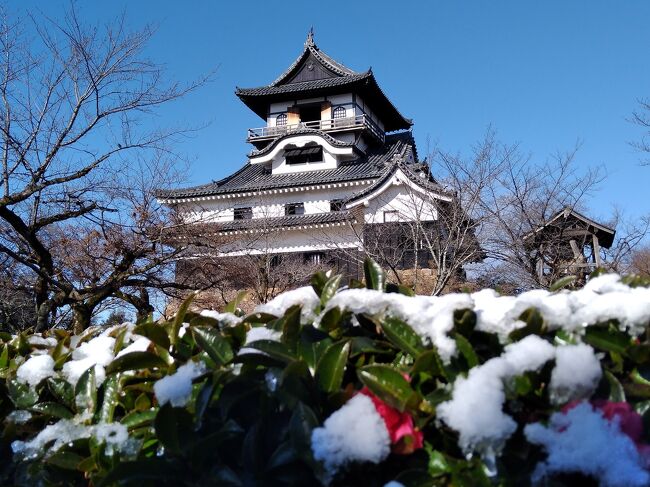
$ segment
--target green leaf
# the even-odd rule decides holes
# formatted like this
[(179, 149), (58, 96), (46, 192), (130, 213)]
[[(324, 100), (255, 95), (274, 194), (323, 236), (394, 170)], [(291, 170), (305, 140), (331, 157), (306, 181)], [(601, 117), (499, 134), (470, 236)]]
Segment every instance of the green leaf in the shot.
[(386, 286), (386, 292), (391, 293), (402, 294), (411, 297), (415, 296), (415, 292), (410, 287), (398, 284), (388, 283)]
[(175, 316), (170, 329), (170, 335), (169, 337), (171, 345), (175, 345), (178, 339), (179, 331), (185, 319), (185, 316), (194, 299), (195, 299), (198, 293), (193, 292), (186, 298), (180, 306)]
[(119, 383), (121, 374), (116, 374), (107, 378), (104, 384), (104, 391), (102, 403), (100, 410), (99, 418), (100, 422), (112, 422), (114, 413), (119, 401), (120, 387)]
[[(135, 485), (144, 480), (148, 480), (159, 481), (155, 485), (183, 485), (185, 482), (176, 482), (179, 478), (184, 478), (186, 474), (179, 468), (177, 464), (172, 463), (165, 457), (158, 458), (154, 457), (135, 461), (118, 463), (97, 485), (97, 487), (112, 487), (118, 485)], [(145, 485), (153, 485), (147, 482)]]
[(3, 345), (2, 347), (2, 351), (0, 354), (0, 368), (8, 367), (7, 366), (9, 362), (8, 353), (8, 345)]
[(609, 400), (613, 402), (626, 402), (626, 398), (625, 393), (623, 387), (616, 377), (609, 371), (605, 370), (604, 375), (609, 385)]
[(207, 353), (214, 362), (220, 365), (224, 365), (228, 363), (234, 358), (234, 354), (230, 345), (226, 339), (215, 329), (204, 327), (192, 327), (192, 334), (198, 346)]
[(577, 277), (573, 275), (569, 275), (562, 278), (554, 282), (549, 288), (550, 291), (553, 292), (560, 290), (571, 285), (576, 281)]
[(514, 341), (518, 341), (529, 335), (542, 335), (544, 331), (544, 319), (540, 312), (535, 308), (529, 308), (520, 315), (519, 320), (527, 324), (520, 328), (513, 330), (509, 335), (510, 340)]
[(326, 284), (330, 278), (330, 271), (326, 272), (322, 271), (318, 271), (312, 275), (311, 280), (310, 278), (310, 283), (315, 292), (320, 297)]
[(320, 304), (324, 307), (327, 303), (336, 293), (339, 287), (342, 277), (341, 275), (337, 275), (330, 278), (325, 284), (320, 295)]
[(327, 393), (337, 392), (341, 387), (346, 364), (350, 349), (350, 341), (345, 341), (336, 343), (328, 347), (320, 358), (317, 364), (315, 374), (315, 379), (320, 389)]
[(364, 272), (366, 284), (366, 288), (376, 290), (383, 291), (385, 287), (385, 276), (384, 272), (379, 264), (369, 257), (364, 260)]
[(77, 412), (83, 415), (85, 414), (94, 415), (97, 403), (97, 392), (95, 370), (95, 366), (91, 366), (81, 375), (75, 387), (75, 401)]
[(155, 419), (158, 410), (149, 410), (147, 411), (133, 411), (123, 417), (120, 422), (130, 429), (138, 427), (149, 424)]
[(74, 390), (73, 386), (65, 380), (61, 379), (47, 378), (47, 384), (48, 388), (52, 394), (57, 399), (69, 408), (73, 409), (75, 407)]
[(381, 327), (388, 340), (402, 350), (416, 358), (424, 349), (421, 339), (408, 324), (396, 318), (388, 317), (381, 323)]
[(301, 316), (301, 305), (296, 305), (291, 307), (286, 311), (284, 316), (281, 321), (282, 325), (282, 334), (281, 341), (286, 344), (292, 349), (295, 349), (300, 333), (301, 326), (300, 322)]
[(296, 452), (303, 458), (310, 458), (311, 454), (311, 437), (313, 429), (319, 426), (319, 422), (312, 409), (301, 402), (299, 402), (295, 408), (289, 423), (289, 431), (291, 442)]
[(189, 444), (193, 430), (193, 423), (191, 414), (183, 408), (175, 408), (168, 404), (164, 404), (159, 410), (154, 421), (154, 427), (158, 438), (165, 448), (174, 453), (180, 453), (185, 450)]
[(147, 369), (156, 367), (161, 368), (166, 368), (167, 364), (161, 357), (151, 352), (145, 351), (138, 351), (125, 354), (113, 360), (106, 369), (107, 374), (108, 374), (130, 370)]
[(476, 367), (479, 363), (478, 357), (473, 348), (471, 344), (464, 336), (459, 333), (456, 333), (455, 336), (456, 345), (470, 368)]
[(414, 377), (419, 374), (424, 374), (433, 377), (440, 377), (447, 378), (445, 369), (439, 356), (436, 350), (426, 350), (417, 357), (411, 371), (411, 376)]
[(234, 299), (227, 303), (224, 308), (224, 312), (232, 313), (236, 312), (239, 305), (246, 297), (249, 292), (244, 290), (239, 292)]
[(321, 329), (330, 332), (336, 330), (340, 325), (344, 314), (339, 307), (333, 307), (326, 311), (322, 317), (319, 324)]
[(26, 384), (19, 383), (16, 379), (12, 379), (7, 382), (9, 395), (11, 400), (17, 409), (27, 409), (34, 405), (38, 401), (39, 397), (35, 389)]
[(73, 413), (67, 408), (61, 404), (54, 402), (41, 402), (43, 403), (38, 403), (29, 408), (33, 412), (34, 412), (58, 418), (65, 419), (69, 419), (73, 417)]
[(615, 352), (624, 355), (626, 350), (631, 343), (630, 337), (625, 333), (606, 327), (599, 327), (593, 326), (586, 329), (583, 340), (587, 343), (598, 349), (610, 352)]
[(256, 324), (260, 323), (265, 324), (278, 318), (276, 316), (269, 313), (256, 312), (246, 316), (242, 321), (242, 323), (251, 323)]
[(415, 408), (420, 401), (420, 397), (411, 387), (409, 383), (402, 375), (402, 373), (390, 366), (381, 364), (364, 366), (356, 371), (361, 382), (382, 400), (391, 406), (403, 411), (408, 407)]
[(83, 457), (75, 453), (67, 451), (59, 451), (48, 457), (45, 461), (49, 464), (61, 468), (68, 470), (77, 470), (79, 465), (84, 459)]
[(133, 333), (143, 336), (147, 338), (157, 345), (168, 350), (170, 346), (170, 340), (167, 332), (162, 324), (146, 321), (145, 322), (135, 327)]
[(263, 352), (270, 357), (276, 360), (288, 363), (295, 360), (297, 358), (289, 349), (285, 344), (272, 340), (259, 340), (246, 344), (246, 348), (251, 348)]
[(451, 468), (445, 457), (443, 453), (437, 450), (433, 450), (433, 449), (428, 443), (424, 446), (429, 457), (428, 466), (427, 464), (429, 475), (434, 478), (451, 472)]

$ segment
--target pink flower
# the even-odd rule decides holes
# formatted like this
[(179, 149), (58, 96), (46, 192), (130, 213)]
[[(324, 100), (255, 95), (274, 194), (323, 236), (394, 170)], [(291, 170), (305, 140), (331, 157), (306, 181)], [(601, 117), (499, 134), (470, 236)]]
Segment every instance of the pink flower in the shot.
[(409, 454), (418, 449), (423, 447), (423, 433), (414, 427), (413, 419), (408, 413), (400, 411), (388, 405), (371, 392), (366, 386), (358, 392), (371, 399), (377, 411), (384, 421), (390, 437), (393, 452), (399, 454)]

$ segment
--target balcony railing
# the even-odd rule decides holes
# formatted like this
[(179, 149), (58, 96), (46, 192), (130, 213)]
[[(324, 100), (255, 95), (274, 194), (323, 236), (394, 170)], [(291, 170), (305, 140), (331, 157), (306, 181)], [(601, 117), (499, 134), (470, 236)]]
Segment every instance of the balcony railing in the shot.
[(248, 135), (247, 140), (251, 142), (264, 139), (268, 139), (276, 137), (305, 129), (311, 129), (320, 130), (326, 132), (332, 132), (348, 130), (361, 129), (367, 130), (374, 136), (383, 142), (385, 138), (385, 134), (371, 118), (364, 114), (358, 116), (335, 119), (329, 119), (301, 122), (297, 124), (280, 126), (270, 126), (258, 128), (248, 129)]

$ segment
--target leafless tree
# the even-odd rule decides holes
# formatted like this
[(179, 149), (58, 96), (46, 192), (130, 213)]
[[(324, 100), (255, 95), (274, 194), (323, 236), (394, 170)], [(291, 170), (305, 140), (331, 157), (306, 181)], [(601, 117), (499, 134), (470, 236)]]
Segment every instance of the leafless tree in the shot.
[(59, 21), (39, 16), (25, 21), (6, 14), (0, 20), (0, 155), (1, 163), (0, 228), (0, 254), (10, 258), (31, 275), (38, 331), (48, 327), (59, 309), (71, 309), (77, 329), (85, 327), (102, 302), (117, 298), (135, 305), (140, 313), (151, 309), (146, 289), (162, 285), (171, 274), (161, 272), (182, 249), (163, 245), (161, 228), (176, 224), (173, 215), (157, 205), (151, 187), (170, 185), (177, 173), (170, 161), (177, 159), (171, 148), (188, 128), (151, 128), (151, 116), (159, 107), (180, 98), (203, 84), (205, 77), (184, 86), (166, 81), (162, 67), (144, 57), (143, 50), (153, 33), (150, 28), (130, 32), (123, 16), (104, 28), (83, 25), (73, 4)]
[[(631, 145), (642, 153), (647, 155), (650, 154), (650, 99), (643, 99), (639, 100), (637, 109), (633, 111), (631, 118), (631, 122), (640, 127), (643, 131), (640, 140), (632, 142)], [(650, 158), (647, 157), (641, 161), (643, 165), (650, 165)]]

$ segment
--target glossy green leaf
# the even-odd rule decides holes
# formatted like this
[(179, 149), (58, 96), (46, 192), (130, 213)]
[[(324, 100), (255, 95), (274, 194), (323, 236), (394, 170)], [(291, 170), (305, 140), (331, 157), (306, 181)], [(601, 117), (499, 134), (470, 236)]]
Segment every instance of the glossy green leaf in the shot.
[(118, 485), (135, 485), (144, 480), (156, 481), (153, 485), (184, 485), (180, 480), (184, 478), (184, 472), (179, 469), (177, 465), (169, 461), (165, 458), (158, 458), (154, 457), (140, 460), (120, 463), (105, 476), (97, 485), (97, 487), (112, 487)]
[(331, 272), (319, 271), (312, 275), (311, 280), (310, 278), (310, 283), (315, 292), (320, 297), (324, 288), (331, 276)]
[(106, 369), (107, 374), (132, 370), (156, 368), (166, 368), (167, 364), (160, 356), (154, 353), (146, 351), (137, 351), (125, 354), (113, 360)]
[(369, 388), (372, 392), (389, 405), (403, 411), (408, 407), (416, 407), (420, 400), (419, 396), (411, 387), (409, 383), (403, 376), (401, 372), (390, 366), (377, 364), (378, 365), (368, 365), (357, 370), (357, 374), (362, 383)]
[(27, 409), (34, 405), (38, 400), (38, 395), (35, 389), (26, 384), (20, 383), (16, 379), (12, 379), (7, 382), (9, 397), (17, 409)]
[(342, 277), (341, 275), (335, 275), (328, 280), (323, 287), (322, 291), (320, 295), (320, 304), (324, 307), (327, 303), (336, 293), (340, 285)]
[(295, 350), (299, 338), (301, 326), (301, 306), (296, 305), (289, 308), (282, 319), (282, 332), (281, 341), (291, 348)]
[(123, 417), (120, 422), (130, 429), (138, 427), (152, 423), (156, 416), (157, 410), (152, 409), (147, 411), (133, 411)]
[(402, 350), (416, 358), (424, 349), (421, 339), (408, 324), (396, 318), (390, 317), (386, 317), (381, 324), (381, 327), (388, 340)]
[(0, 368), (2, 368), (7, 367), (7, 366), (9, 362), (8, 349), (8, 345), (3, 345), (2, 347), (2, 351), (0, 354)]
[(228, 364), (234, 357), (233, 351), (227, 340), (215, 329), (204, 327), (192, 327), (192, 334), (198, 346), (207, 353), (214, 362), (220, 365)]
[(175, 408), (167, 404), (160, 408), (154, 421), (154, 427), (158, 438), (167, 450), (176, 453), (180, 453), (185, 450), (189, 443), (193, 429), (193, 421), (192, 416), (188, 411), (183, 408)]
[(99, 418), (100, 422), (112, 422), (113, 420), (114, 412), (119, 402), (120, 386), (120, 380), (121, 374), (116, 374), (107, 378), (104, 384), (104, 391), (101, 408), (100, 409)]
[(165, 349), (169, 349), (170, 345), (170, 339), (168, 334), (163, 325), (158, 323), (146, 321), (135, 328), (133, 332), (138, 335), (144, 336), (157, 345)]
[(529, 335), (542, 335), (544, 330), (544, 319), (540, 312), (535, 308), (529, 308), (522, 313), (519, 317), (519, 320), (525, 322), (525, 326), (513, 330), (509, 335), (510, 340), (514, 341), (518, 341)]
[(560, 290), (567, 287), (571, 285), (576, 281), (577, 277), (573, 275), (569, 275), (559, 279), (552, 284), (549, 288), (550, 291), (553, 292)]
[(623, 355), (631, 343), (630, 337), (624, 333), (607, 327), (599, 327), (594, 326), (586, 328), (583, 340), (587, 343), (600, 350), (611, 352), (615, 352)]
[(51, 455), (45, 460), (47, 464), (53, 465), (57, 467), (69, 470), (77, 470), (79, 466), (84, 459), (83, 457), (75, 453), (67, 451), (59, 451)]
[(605, 369), (604, 376), (607, 381), (609, 385), (609, 400), (613, 402), (626, 402), (626, 397), (625, 392), (623, 387), (616, 377), (611, 373)]
[(74, 390), (73, 386), (65, 380), (61, 379), (49, 378), (47, 380), (47, 385), (49, 390), (55, 398), (61, 402), (69, 408), (75, 408)]
[(459, 351), (465, 359), (469, 367), (472, 368), (478, 365), (479, 361), (478, 357), (471, 344), (464, 336), (459, 333), (455, 333), (455, 341)]
[(33, 405), (30, 409), (29, 407), (30, 411), (58, 418), (65, 419), (69, 419), (73, 417), (73, 413), (69, 409), (63, 405), (56, 402), (43, 402)]
[(94, 415), (97, 403), (97, 392), (95, 366), (91, 366), (81, 375), (75, 387), (75, 401), (77, 412), (83, 415)]
[(224, 312), (232, 313), (236, 312), (240, 304), (248, 295), (248, 291), (243, 290), (239, 292), (234, 299), (228, 302), (224, 308)]
[(364, 274), (367, 288), (370, 289), (383, 291), (386, 285), (385, 274), (381, 266), (370, 257), (366, 257), (364, 261)]
[(288, 347), (284, 344), (273, 340), (258, 340), (245, 345), (247, 348), (251, 348), (263, 352), (270, 357), (276, 360), (288, 363), (296, 359), (296, 355), (292, 353)]
[(175, 316), (170, 329), (169, 334), (169, 338), (171, 345), (175, 345), (178, 339), (179, 331), (182, 325), (185, 320), (185, 316), (189, 309), (193, 301), (196, 297), (198, 293), (193, 292), (186, 298), (180, 306)]
[(336, 343), (328, 347), (320, 358), (316, 366), (315, 377), (317, 383), (320, 389), (327, 393), (338, 391), (341, 387), (346, 364), (350, 349), (350, 341)]
[(434, 478), (451, 472), (451, 468), (445, 457), (443, 453), (437, 450), (432, 449), (430, 445), (426, 444), (425, 448), (429, 458), (427, 467), (429, 475)]
[(418, 356), (412, 367), (411, 374), (414, 377), (419, 374), (424, 374), (433, 377), (441, 377), (446, 378), (446, 372), (443, 364), (436, 350), (426, 350)]

